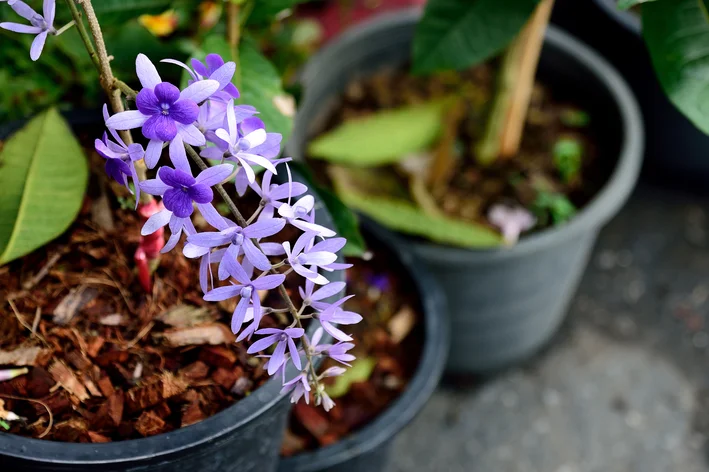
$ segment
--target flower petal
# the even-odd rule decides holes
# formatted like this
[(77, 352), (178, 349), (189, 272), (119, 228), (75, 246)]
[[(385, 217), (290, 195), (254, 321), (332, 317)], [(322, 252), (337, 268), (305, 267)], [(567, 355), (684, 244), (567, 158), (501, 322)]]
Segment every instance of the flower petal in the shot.
[(234, 169), (234, 167), (230, 164), (223, 164), (221, 165), (213, 166), (201, 172), (196, 178), (196, 182), (210, 187), (217, 184), (221, 183), (229, 178)]
[(213, 199), (213, 193), (212, 188), (202, 184), (195, 184), (187, 190), (187, 195), (196, 203), (205, 204), (210, 203)]
[(251, 238), (261, 238), (271, 236), (277, 233), (283, 229), (285, 225), (285, 220), (278, 218), (264, 220), (255, 222), (244, 229), (244, 234)]
[(220, 88), (220, 84), (215, 80), (202, 80), (193, 83), (183, 90), (180, 94), (180, 98), (183, 100), (190, 100), (196, 103), (200, 103), (208, 98), (216, 92)]
[(193, 124), (183, 124), (181, 123), (177, 125), (178, 131), (184, 142), (193, 146), (202, 146), (206, 144), (206, 140), (203, 133)]
[(169, 116), (179, 123), (186, 125), (192, 124), (197, 120), (199, 113), (199, 106), (194, 101), (181, 99), (170, 106)]
[(149, 194), (158, 196), (162, 196), (170, 187), (163, 182), (159, 179), (149, 179), (139, 183), (141, 190)]
[(209, 224), (215, 228), (219, 230), (225, 230), (228, 226), (224, 218), (218, 212), (212, 204), (197, 204), (198, 209), (200, 213)]
[(0, 28), (1, 28), (18, 33), (29, 34), (38, 34), (43, 31), (41, 28), (33, 26), (11, 22), (0, 22)]
[(230, 84), (236, 70), (236, 66), (234, 62), (228, 62), (215, 69), (209, 78), (217, 81), (220, 85), (219, 89), (223, 89)]
[(184, 143), (179, 133), (170, 143), (169, 148), (169, 153), (170, 159), (176, 169), (179, 169), (186, 172), (190, 172), (190, 167), (189, 162), (187, 159)]
[(53, 26), (55, 16), (56, 6), (56, 0), (44, 0), (43, 5), (43, 15), (46, 22), (50, 27)]
[(162, 81), (153, 63), (143, 54), (139, 54), (136, 59), (136, 73), (143, 87), (152, 89), (162, 82)]
[(167, 115), (157, 114), (150, 117), (143, 126), (142, 131), (145, 137), (152, 140), (157, 139), (164, 141), (171, 141), (177, 134), (177, 129), (175, 121)]
[(163, 203), (166, 209), (167, 209), (174, 213), (178, 218), (186, 218), (190, 216), (193, 211), (192, 198), (180, 189), (171, 188), (165, 192), (163, 199)]
[(231, 322), (231, 329), (234, 334), (238, 334), (244, 321), (247, 308), (248, 308), (250, 300), (248, 298), (242, 297), (235, 308)]
[[(252, 354), (257, 353), (263, 351), (267, 349), (277, 342), (280, 336), (281, 331), (276, 329), (277, 333), (276, 334), (272, 334), (256, 341), (251, 345), (247, 351), (247, 353)], [(263, 331), (262, 329), (258, 332)]]
[(9, 6), (18, 14), (24, 18), (30, 21), (38, 14), (32, 8), (22, 1), (18, 0), (13, 2), (8, 2)]
[(137, 94), (136, 99), (136, 105), (139, 111), (145, 115), (150, 116), (158, 114), (162, 112), (158, 99), (153, 90), (148, 88), (144, 88)]
[(146, 166), (150, 169), (154, 168), (157, 164), (160, 158), (162, 153), (162, 149), (163, 141), (155, 139), (150, 141), (147, 147), (145, 155), (145, 160)]
[(277, 345), (268, 363), (268, 371), (269, 375), (273, 375), (285, 362), (285, 356), (286, 342), (281, 341)]
[(268, 270), (272, 267), (267, 257), (260, 251), (258, 249), (250, 239), (245, 239), (242, 247), (244, 251), (246, 258), (257, 268), (261, 270)]
[[(174, 85), (168, 82), (162, 82), (156, 86), (155, 85), (154, 91), (157, 101), (160, 105), (171, 105), (178, 101), (180, 97), (180, 90)], [(169, 111), (172, 115), (172, 106)]]
[(331, 282), (314, 292), (311, 296), (311, 300), (322, 300), (328, 298), (341, 292), (346, 288), (346, 282)]
[(204, 248), (214, 248), (229, 243), (231, 239), (231, 235), (220, 232), (204, 232), (191, 235), (187, 239), (188, 243)]
[(141, 230), (141, 235), (146, 236), (152, 234), (160, 228), (165, 226), (169, 221), (173, 213), (167, 210), (166, 210), (162, 210), (150, 216), (144, 225)]
[(277, 287), (284, 283), (285, 277), (283, 274), (270, 274), (257, 279), (252, 282), (252, 286), (258, 290), (269, 290)]
[(206, 301), (215, 302), (219, 301), (223, 301), (238, 296), (241, 290), (241, 286), (225, 286), (223, 287), (218, 287), (206, 293), (203, 298)]
[(136, 110), (127, 111), (118, 113), (110, 117), (106, 122), (106, 126), (118, 130), (125, 130), (137, 128), (144, 125), (143, 124), (147, 121), (149, 117)]

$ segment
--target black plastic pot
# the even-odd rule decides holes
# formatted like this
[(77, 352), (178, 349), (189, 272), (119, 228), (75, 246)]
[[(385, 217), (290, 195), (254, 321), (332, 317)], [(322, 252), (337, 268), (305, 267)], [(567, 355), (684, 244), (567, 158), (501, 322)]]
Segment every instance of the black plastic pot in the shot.
[[(569, 223), (524, 238), (514, 247), (478, 251), (447, 247), (409, 239), (417, 260), (427, 265), (446, 293), (452, 327), (451, 349), (447, 369), (454, 373), (487, 372), (508, 366), (529, 356), (541, 347), (558, 328), (585, 268), (588, 256), (600, 229), (622, 206), (635, 184), (641, 163), (643, 144), (643, 128), (639, 109), (631, 92), (619, 74), (597, 54), (564, 32), (551, 26), (547, 33), (539, 66), (539, 76), (555, 90), (566, 90), (589, 112), (601, 138), (598, 143), (600, 156), (610, 175), (604, 187)], [(412, 10), (401, 14), (383, 16), (346, 34), (316, 57), (303, 73), (304, 99), (297, 118), (296, 128), (287, 148), (292, 156), (303, 159), (308, 139), (319, 131), (338, 95), (353, 78), (369, 74), (384, 67), (399, 67), (408, 61), (411, 41), (419, 12)]]
[(413, 281), (415, 290), (420, 297), (424, 323), (424, 338), (420, 363), (405, 392), (384, 412), (375, 420), (362, 429), (334, 444), (318, 450), (283, 459), (277, 472), (382, 472), (386, 470), (394, 438), (420, 411), (433, 393), (443, 373), (450, 336), (446, 313), (445, 296), (432, 275), (418, 264), (413, 254), (401, 242), (397, 236), (366, 219), (363, 225), (368, 240), (375, 240), (399, 259), (402, 267)]
[(645, 173), (660, 184), (679, 184), (684, 187), (691, 183), (704, 189), (709, 173), (709, 138), (678, 111), (666, 96), (658, 81), (642, 37), (641, 17), (631, 12), (619, 10), (616, 5), (617, 0), (563, 0), (558, 2), (554, 12), (553, 21), (574, 34), (597, 50), (623, 74), (637, 97), (641, 107), (646, 128), (645, 161)]
[[(279, 378), (273, 378), (250, 395), (223, 411), (196, 424), (168, 433), (147, 438), (100, 444), (86, 444), (64, 443), (31, 439), (0, 432), (0, 470), (16, 472), (139, 472), (176, 472), (180, 471), (219, 472), (271, 472), (277, 469), (280, 448), (290, 405), (287, 395), (280, 394), (281, 383)], [(74, 127), (94, 125), (96, 120), (85, 121), (82, 114), (76, 115), (69, 113), (67, 118)], [(318, 222), (330, 228), (334, 227), (331, 216), (321, 207), (316, 210)], [(343, 272), (335, 272), (328, 277), (333, 281), (344, 281)], [(296, 369), (290, 364), (287, 379), (297, 375)], [(20, 127), (14, 125), (5, 129), (5, 133)], [(294, 172), (294, 180), (304, 181)]]

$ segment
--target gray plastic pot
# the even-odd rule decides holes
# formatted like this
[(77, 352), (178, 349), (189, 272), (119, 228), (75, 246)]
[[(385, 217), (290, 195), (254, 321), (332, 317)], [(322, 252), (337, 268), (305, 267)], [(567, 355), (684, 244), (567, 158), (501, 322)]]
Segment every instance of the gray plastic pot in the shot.
[[(273, 378), (250, 395), (223, 411), (196, 424), (167, 433), (147, 438), (100, 444), (87, 444), (65, 443), (32, 439), (0, 432), (0, 470), (16, 472), (149, 472), (197, 471), (202, 472), (274, 472), (278, 464), (280, 448), (290, 407), (287, 396), (280, 393), (281, 383), (279, 378)], [(318, 209), (316, 215), (319, 222), (328, 227), (334, 227), (331, 217), (324, 209)], [(72, 126), (83, 126), (97, 121), (85, 122), (82, 115), (70, 114), (66, 116)], [(344, 281), (343, 272), (334, 272), (329, 278), (333, 281)], [(297, 375), (296, 369), (290, 364), (287, 379)], [(302, 181), (296, 173), (294, 179)], [(18, 129), (19, 125), (7, 129)]]
[(362, 429), (334, 444), (317, 450), (282, 459), (278, 472), (384, 472), (388, 463), (392, 444), (395, 437), (420, 411), (433, 393), (442, 375), (447, 355), (450, 336), (446, 315), (445, 296), (431, 274), (419, 265), (410, 250), (400, 244), (399, 237), (368, 220), (365, 225), (367, 240), (374, 240), (397, 256), (403, 268), (415, 283), (413, 289), (419, 294), (424, 321), (424, 342), (419, 365), (404, 393), (397, 399), (377, 418)]
[[(451, 349), (447, 369), (453, 373), (484, 373), (514, 364), (533, 354), (554, 334), (561, 322), (586, 265), (589, 254), (600, 228), (617, 213), (631, 192), (638, 176), (643, 148), (643, 128), (639, 109), (631, 92), (621, 76), (600, 56), (566, 33), (551, 26), (547, 33), (539, 66), (539, 75), (555, 89), (566, 89), (589, 111), (601, 137), (599, 152), (609, 170), (610, 176), (602, 189), (569, 223), (525, 237), (515, 247), (476, 251), (443, 246), (407, 238), (419, 262), (426, 264), (445, 291), (452, 325)], [(315, 58), (303, 73), (304, 97), (296, 122), (296, 128), (287, 149), (294, 158), (303, 158), (308, 139), (318, 132), (340, 93), (349, 81), (385, 67), (399, 67), (408, 60), (413, 31), (419, 15), (415, 9), (395, 15), (385, 15), (344, 35)]]
[(685, 189), (689, 183), (701, 190), (706, 189), (706, 181), (709, 176), (709, 137), (696, 127), (674, 107), (667, 97), (658, 81), (642, 36), (641, 18), (632, 12), (619, 10), (616, 5), (618, 0), (564, 0), (557, 3), (553, 21), (579, 37), (598, 51), (619, 70), (630, 85), (637, 98), (642, 110), (646, 131), (645, 140), (645, 173), (660, 185), (677, 184)]

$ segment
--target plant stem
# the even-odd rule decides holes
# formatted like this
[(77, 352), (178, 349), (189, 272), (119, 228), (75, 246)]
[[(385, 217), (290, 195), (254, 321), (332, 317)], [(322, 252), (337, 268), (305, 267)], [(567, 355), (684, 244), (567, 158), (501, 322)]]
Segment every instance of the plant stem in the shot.
[[(136, 93), (125, 84), (114, 77), (102, 32), (92, 4), (90, 0), (77, 0), (83, 7), (95, 48), (88, 39), (88, 35), (81, 19), (81, 15), (76, 6), (75, 0), (67, 0), (85, 45), (96, 65), (102, 87), (108, 96), (113, 112), (117, 114), (126, 110), (122, 100), (121, 94), (126, 88), (132, 92), (134, 98)], [(143, 161), (138, 161), (135, 166), (140, 181), (147, 180), (147, 170)], [(127, 145), (133, 144), (132, 134), (128, 131), (121, 131), (121, 136)], [(153, 199), (151, 195), (141, 191), (141, 203), (146, 204), (150, 203)]]
[(62, 34), (76, 24), (76, 22), (77, 21), (73, 20), (71, 21), (56, 31), (55, 36), (58, 36)]
[(497, 92), (482, 141), (477, 144), (475, 151), (479, 165), (489, 165), (498, 158), (510, 158), (518, 153), (528, 109), (546, 28), (549, 21), (554, 0), (542, 0), (527, 24), (507, 50), (500, 67)]
[(241, 36), (240, 21), (240, 4), (235, 0), (229, 0), (226, 5), (227, 11), (227, 41), (230, 48), (232, 59), (235, 62), (237, 73), (236, 72), (237, 87), (241, 87), (241, 79), (239, 53), (239, 45)]
[(74, 0), (65, 0), (70, 10), (73, 19), (77, 27), (80, 37), (86, 48), (97, 70), (100, 74), (101, 70), (98, 57), (85, 26), (82, 20), (82, 16), (75, 3)]
[[(223, 200), (227, 205), (230, 211), (235, 218), (239, 226), (243, 228), (249, 225), (239, 210), (234, 202), (220, 183), (214, 186)], [(288, 294), (283, 283), (278, 288), (279, 294), (286, 305), (298, 328), (303, 328), (300, 316), (302, 313), (298, 310)], [(302, 340), (306, 357), (310, 370), (310, 375), (317, 384), (317, 374), (315, 370), (309, 344), (304, 337)], [(208, 167), (204, 161), (194, 149), (189, 145), (185, 143), (185, 148), (189, 156), (197, 165), (202, 170), (206, 170)], [(256, 248), (263, 252), (257, 240), (251, 239)], [(268, 271), (274, 274), (281, 274), (274, 267)]]

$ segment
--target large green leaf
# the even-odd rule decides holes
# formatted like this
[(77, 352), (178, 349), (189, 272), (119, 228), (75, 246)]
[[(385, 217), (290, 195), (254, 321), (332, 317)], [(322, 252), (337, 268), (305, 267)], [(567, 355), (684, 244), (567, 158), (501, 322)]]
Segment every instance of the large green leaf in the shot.
[(643, 32), (657, 76), (665, 92), (678, 109), (684, 114), (702, 131), (709, 134), (709, 47), (709, 23), (704, 6), (700, 4), (700, 0), (657, 0), (643, 5), (642, 14)]
[(107, 22), (114, 24), (129, 20), (137, 17), (143, 14), (155, 14), (160, 13), (168, 9), (174, 0), (94, 0), (92, 4), (97, 15), (103, 24)]
[(498, 233), (485, 226), (458, 220), (445, 216), (429, 214), (412, 203), (404, 199), (379, 193), (373, 194), (366, 190), (370, 183), (361, 181), (367, 178), (366, 174), (355, 175), (351, 172), (338, 167), (330, 172), (338, 196), (349, 206), (364, 213), (381, 224), (393, 230), (423, 237), (437, 243), (470, 248), (486, 248), (500, 246), (502, 239)]
[(6, 142), (0, 154), (0, 236), (0, 264), (16, 259), (40, 247), (64, 232), (74, 220), (81, 206), (86, 187), (88, 174), (87, 162), (81, 147), (64, 120), (55, 109), (50, 109), (32, 120)]
[[(243, 38), (239, 48), (238, 66), (234, 81), (242, 95), (238, 102), (256, 107), (259, 112), (259, 116), (266, 125), (267, 131), (283, 134), (283, 142), (287, 141), (292, 129), (292, 117), (286, 115), (277, 107), (276, 100), (289, 97), (283, 89), (282, 81), (274, 66), (259, 51), (253, 41)], [(201, 60), (209, 53), (219, 54), (228, 61), (232, 56), (229, 45), (222, 35), (210, 35), (204, 41), (200, 50), (193, 55)]]
[(439, 70), (454, 69), (459, 70), (484, 61), (500, 53), (519, 32), (535, 8), (539, 0), (429, 0), (425, 8), (424, 14), (416, 29), (413, 47), (413, 70), (418, 73), (426, 73)]
[(418, 152), (431, 146), (439, 135), (442, 127), (442, 113), (445, 107), (445, 100), (392, 110), (385, 110), (360, 118), (349, 120), (328, 133), (320, 136), (311, 143), (308, 150), (310, 157), (348, 166), (371, 167), (394, 163), (406, 158), (412, 153)]

